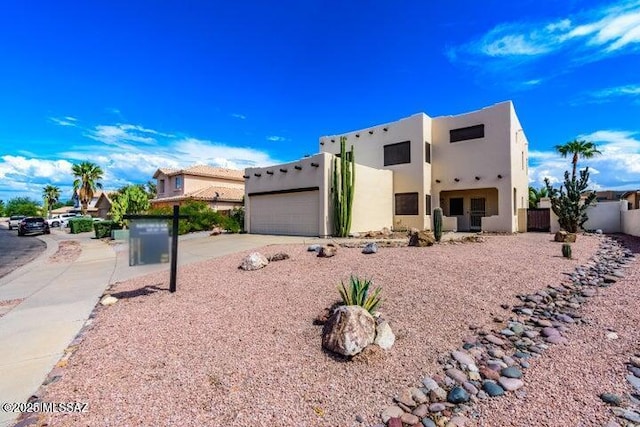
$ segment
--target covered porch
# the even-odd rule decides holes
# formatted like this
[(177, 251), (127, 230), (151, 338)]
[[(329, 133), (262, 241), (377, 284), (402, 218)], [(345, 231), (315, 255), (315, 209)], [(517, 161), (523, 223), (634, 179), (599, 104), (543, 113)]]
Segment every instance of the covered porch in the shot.
[(457, 231), (468, 232), (490, 231), (491, 217), (497, 217), (499, 214), (499, 193), (497, 188), (480, 188), (478, 189), (467, 189), (461, 190), (441, 191), (439, 195), (440, 206), (445, 217), (457, 218)]

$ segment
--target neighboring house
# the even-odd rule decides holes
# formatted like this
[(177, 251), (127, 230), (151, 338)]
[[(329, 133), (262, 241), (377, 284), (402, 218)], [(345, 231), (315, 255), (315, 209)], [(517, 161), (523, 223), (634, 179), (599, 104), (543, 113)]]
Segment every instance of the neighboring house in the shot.
[(620, 198), (626, 200), (628, 204), (628, 210), (633, 210), (640, 209), (640, 190), (634, 190), (630, 191), (627, 191), (622, 194)]
[[(86, 214), (93, 217), (106, 218), (111, 208), (111, 200), (108, 198), (111, 193), (98, 190), (93, 194), (93, 198), (89, 201)], [(63, 207), (52, 211), (51, 214), (58, 214), (72, 212), (81, 212), (82, 208), (77, 194), (74, 194), (73, 199), (74, 201), (78, 200), (77, 206), (71, 207)]]
[(202, 165), (196, 165), (183, 170), (159, 168), (152, 177), (157, 180), (157, 196), (150, 201), (153, 207), (181, 205), (189, 201), (204, 201), (213, 209), (217, 211), (227, 211), (243, 206), (244, 185), (243, 171)]
[(621, 199), (626, 192), (624, 191), (607, 190), (603, 190), (601, 191), (596, 191), (596, 201), (600, 202), (607, 201), (617, 201), (621, 200)]
[(103, 218), (107, 218), (110, 212), (112, 204), (111, 198), (115, 192), (101, 192), (93, 207), (95, 209), (96, 217)]
[(352, 232), (360, 232), (384, 227), (432, 229), (431, 212), (440, 205), (445, 215), (445, 228), (449, 230), (507, 232), (526, 231), (526, 210), (528, 203), (528, 143), (511, 101), (507, 101), (466, 114), (433, 118), (421, 113), (394, 122), (344, 134), (320, 137), (320, 154), (291, 163), (263, 168), (246, 168), (245, 173), (245, 227), (248, 232), (300, 235), (326, 236), (333, 234), (332, 187), (333, 157), (340, 152), (340, 137), (347, 137), (347, 150), (353, 145), (356, 165), (356, 177)]

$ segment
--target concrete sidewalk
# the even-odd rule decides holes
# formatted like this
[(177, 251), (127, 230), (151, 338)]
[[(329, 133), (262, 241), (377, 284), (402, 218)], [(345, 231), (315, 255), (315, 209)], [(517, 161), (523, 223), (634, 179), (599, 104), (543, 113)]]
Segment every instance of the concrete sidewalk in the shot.
[[(128, 244), (109, 244), (99, 240), (92, 239), (86, 234), (76, 236), (54, 235), (41, 237), (47, 244), (47, 250), (35, 260), (0, 279), (0, 302), (22, 299), (0, 319), (0, 403), (24, 403), (37, 391), (51, 370), (63, 355), (65, 350), (83, 326), (108, 285), (150, 273), (169, 269), (169, 264), (128, 267)], [(212, 237), (204, 233), (180, 237), (178, 260), (179, 267), (192, 263), (272, 244), (307, 243), (319, 243), (321, 239), (285, 236), (242, 235), (223, 235)], [(48, 258), (56, 252), (59, 240), (80, 240), (82, 252), (76, 261), (65, 263), (49, 263)], [(0, 410), (0, 426), (11, 426), (20, 413), (8, 413)], [(178, 273), (178, 292), (180, 276), (180, 267)]]

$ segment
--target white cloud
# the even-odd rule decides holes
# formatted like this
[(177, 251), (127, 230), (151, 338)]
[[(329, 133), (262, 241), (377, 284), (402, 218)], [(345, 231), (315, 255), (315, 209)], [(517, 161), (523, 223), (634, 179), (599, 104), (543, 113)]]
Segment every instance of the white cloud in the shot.
[(269, 136), (266, 138), (268, 141), (277, 142), (281, 142), (286, 141), (286, 138), (281, 136), (277, 136), (273, 135), (275, 136)]
[[(613, 6), (597, 8), (548, 22), (528, 22), (504, 23), (496, 26), (479, 39), (448, 51), (447, 56), (452, 60), (470, 55), (480, 57), (515, 60), (532, 59), (568, 50), (580, 57), (581, 60), (596, 60), (615, 52), (636, 51), (640, 43), (640, 0), (630, 1), (620, 1)], [(455, 51), (463, 51), (468, 55), (460, 55)]]
[[(580, 159), (578, 167), (582, 168), (589, 165), (590, 180), (594, 189), (635, 189), (640, 188), (640, 139), (637, 132), (613, 130), (600, 130), (592, 133), (578, 136), (578, 138), (594, 142), (602, 154), (589, 159)], [(553, 151), (542, 152), (538, 151), (533, 151), (528, 154), (530, 158), (529, 179), (532, 185), (537, 187), (543, 185), (543, 177), (549, 177), (555, 184), (563, 181), (564, 171), (571, 169), (570, 158), (565, 159)]]
[(76, 127), (77, 125), (77, 119), (73, 117), (69, 116), (67, 116), (62, 118), (50, 117), (49, 120), (61, 126), (65, 126)]
[(247, 118), (246, 116), (242, 114), (234, 113), (235, 114), (231, 114), (231, 116), (238, 119), (245, 120)]
[(640, 98), (640, 83), (635, 85), (627, 85), (608, 88), (603, 89), (596, 91), (590, 93), (589, 96), (596, 99), (604, 101), (608, 101), (615, 97), (636, 97)]

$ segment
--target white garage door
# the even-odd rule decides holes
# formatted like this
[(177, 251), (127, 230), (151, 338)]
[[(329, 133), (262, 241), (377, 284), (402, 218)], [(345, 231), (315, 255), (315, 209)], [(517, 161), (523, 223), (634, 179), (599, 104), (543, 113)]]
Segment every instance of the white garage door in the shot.
[(250, 233), (261, 234), (315, 236), (319, 235), (319, 190), (299, 192), (250, 196)]

